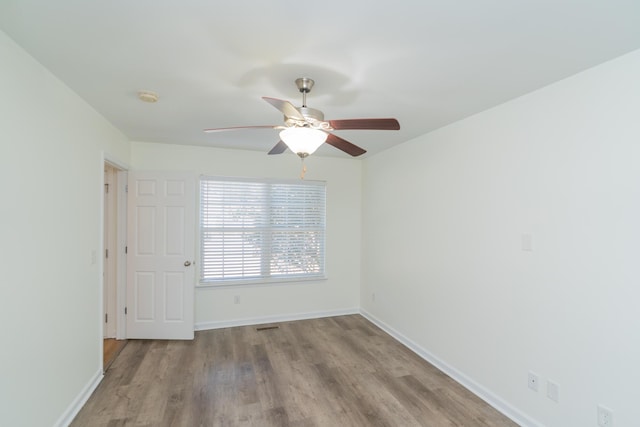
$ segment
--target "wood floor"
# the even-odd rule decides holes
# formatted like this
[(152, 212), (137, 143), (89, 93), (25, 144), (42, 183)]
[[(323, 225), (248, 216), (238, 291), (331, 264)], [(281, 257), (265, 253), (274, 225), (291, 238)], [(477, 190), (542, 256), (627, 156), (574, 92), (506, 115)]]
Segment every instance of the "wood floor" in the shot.
[(197, 332), (195, 341), (150, 341), (130, 340), (106, 373), (105, 378), (73, 422), (73, 427), (166, 426), (196, 427), (201, 426), (433, 426), (517, 426), (512, 422), (359, 315), (280, 323), (277, 328), (259, 330), (265, 326), (240, 327)]
[(118, 340), (111, 338), (105, 338), (103, 341), (103, 369), (106, 371), (119, 353), (123, 349), (127, 342), (126, 340)]

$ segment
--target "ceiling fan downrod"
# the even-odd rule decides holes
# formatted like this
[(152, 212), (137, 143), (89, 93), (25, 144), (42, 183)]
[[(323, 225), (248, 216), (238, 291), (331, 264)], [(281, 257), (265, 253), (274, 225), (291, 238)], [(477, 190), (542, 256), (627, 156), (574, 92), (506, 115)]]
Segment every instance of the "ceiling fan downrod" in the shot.
[(295, 80), (295, 82), (300, 92), (303, 94), (303, 98), (302, 107), (306, 108), (307, 107), (306, 102), (306, 94), (310, 92), (314, 84), (314, 80), (304, 77), (303, 78), (299, 78)]

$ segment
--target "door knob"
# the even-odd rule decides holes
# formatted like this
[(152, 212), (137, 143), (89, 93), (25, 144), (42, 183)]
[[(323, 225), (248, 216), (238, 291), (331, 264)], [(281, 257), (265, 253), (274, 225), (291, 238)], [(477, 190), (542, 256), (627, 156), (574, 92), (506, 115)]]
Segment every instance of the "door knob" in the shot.
[(185, 267), (187, 267), (191, 265), (191, 262), (189, 261), (185, 261), (184, 264)]

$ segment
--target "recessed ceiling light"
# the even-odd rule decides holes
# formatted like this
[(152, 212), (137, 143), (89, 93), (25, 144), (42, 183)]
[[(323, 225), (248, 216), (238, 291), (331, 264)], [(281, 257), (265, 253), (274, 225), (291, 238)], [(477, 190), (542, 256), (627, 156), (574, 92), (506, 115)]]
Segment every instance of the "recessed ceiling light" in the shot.
[(139, 99), (145, 102), (152, 103), (154, 103), (158, 101), (158, 94), (154, 92), (150, 91), (139, 91), (138, 94)]

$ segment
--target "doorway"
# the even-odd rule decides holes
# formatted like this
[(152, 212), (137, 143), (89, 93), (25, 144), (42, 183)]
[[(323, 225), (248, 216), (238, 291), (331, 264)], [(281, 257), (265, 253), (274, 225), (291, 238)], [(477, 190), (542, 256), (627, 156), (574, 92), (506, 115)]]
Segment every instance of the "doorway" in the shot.
[(126, 343), (124, 312), (125, 308), (126, 254), (126, 171), (105, 160), (104, 168), (103, 239), (103, 250), (102, 254), (103, 266), (102, 298), (103, 344), (103, 370), (106, 370)]

